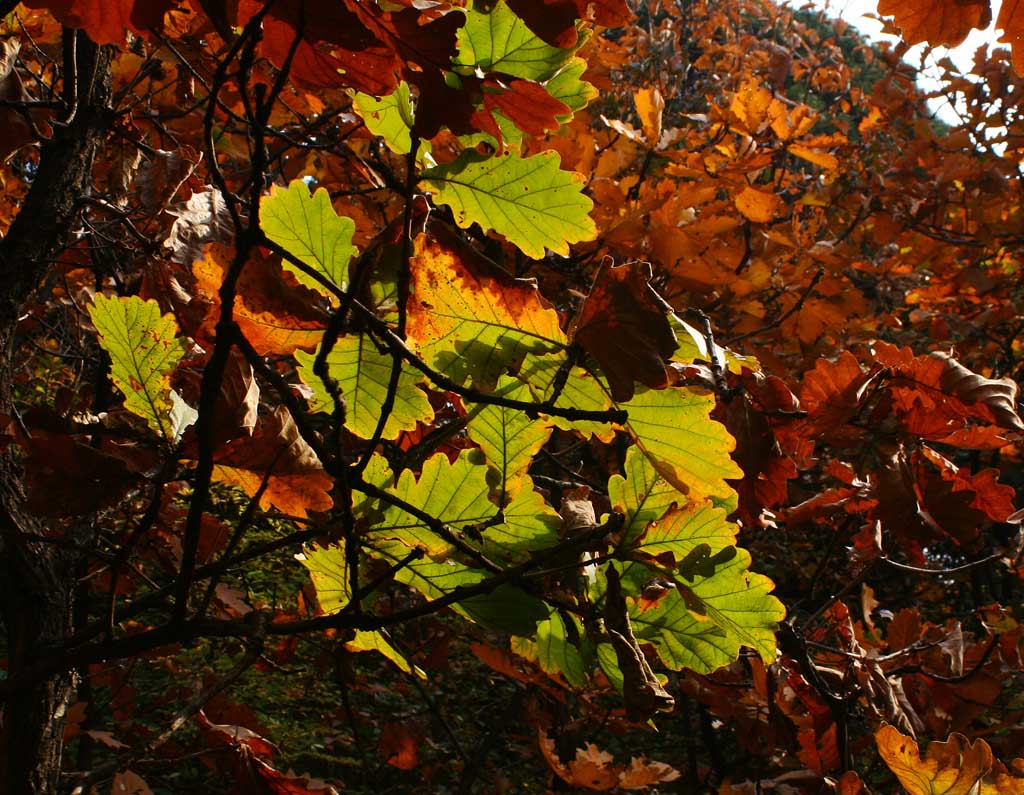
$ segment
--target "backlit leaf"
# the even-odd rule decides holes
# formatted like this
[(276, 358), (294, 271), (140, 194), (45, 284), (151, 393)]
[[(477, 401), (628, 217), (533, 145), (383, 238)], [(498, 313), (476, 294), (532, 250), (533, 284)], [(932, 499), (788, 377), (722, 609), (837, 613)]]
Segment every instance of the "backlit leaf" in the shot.
[[(521, 410), (494, 405), (480, 404), (471, 411), (467, 430), (470, 438), (480, 446), (493, 470), (500, 495), (503, 502), (519, 492), (522, 486), (522, 478), (535, 456), (551, 436), (551, 424), (541, 419), (531, 419)], [(495, 394), (511, 399), (529, 402), (533, 399), (527, 387), (519, 381), (506, 377), (500, 381)]]
[(538, 623), (536, 638), (532, 640), (514, 640), (512, 650), (518, 655), (537, 662), (543, 671), (554, 675), (561, 674), (571, 686), (581, 688), (586, 684), (586, 677), (583, 660), (577, 647), (568, 640), (564, 620), (558, 611), (553, 610), (547, 619)]
[(711, 577), (695, 577), (693, 584), (686, 586), (687, 598), (677, 590), (670, 591), (652, 607), (641, 611), (635, 603), (630, 607), (630, 617), (639, 640), (653, 643), (664, 663), (674, 669), (688, 668), (699, 673), (708, 673), (735, 660), (742, 645), (757, 651), (765, 662), (773, 662), (775, 657), (775, 630), (786, 614), (782, 604), (770, 594), (774, 584), (767, 577), (749, 571), (750, 554), (739, 548), (736, 556), (715, 570)]
[(176, 441), (184, 429), (196, 416), (172, 390), (169, 377), (185, 352), (185, 342), (177, 336), (178, 328), (172, 314), (161, 315), (157, 301), (144, 301), (138, 297), (108, 297), (97, 293), (93, 306), (89, 307), (90, 316), (99, 333), (99, 343), (111, 358), (111, 377), (115, 384), (125, 395), (125, 408), (145, 420), (152, 430), (169, 441)]
[[(572, 58), (552, 77), (545, 82), (544, 86), (550, 95), (563, 103), (573, 112), (579, 111), (585, 107), (598, 96), (599, 92), (592, 84), (581, 79), (587, 68), (587, 63), (581, 58)], [(558, 119), (564, 123), (568, 121), (571, 115)]]
[(500, 372), (521, 360), (528, 352), (557, 349), (567, 343), (557, 313), (540, 295), (533, 281), (512, 279), (484, 261), (481, 257), (449, 235), (436, 233), (417, 237), (412, 275), (412, 299), (409, 306), (408, 338), (417, 351), (433, 366), (460, 383), (472, 378), (475, 385), (494, 386)]
[(504, 559), (514, 562), (521, 562), (529, 552), (550, 547), (559, 542), (558, 531), (563, 521), (560, 516), (533, 487), (533, 480), (524, 474), (517, 495), (502, 510), (503, 521), (484, 530), (484, 552), (490, 559)]
[(735, 442), (723, 425), (709, 418), (715, 402), (714, 396), (684, 387), (659, 390), (640, 388), (631, 401), (618, 405), (629, 414), (625, 427), (657, 472), (682, 493), (696, 500), (700, 496), (730, 499), (735, 493), (724, 479), (740, 479), (743, 473), (728, 454), (735, 448)]
[(425, 170), (421, 176), (421, 185), (431, 192), (436, 202), (451, 207), (458, 225), (464, 229), (477, 222), (484, 229), (497, 231), (531, 258), (542, 259), (546, 248), (563, 255), (568, 255), (570, 244), (593, 239), (596, 235), (595, 224), (588, 214), (594, 205), (582, 192), (583, 180), (579, 174), (560, 170), (560, 159), (557, 153), (549, 151), (524, 158), (510, 151), (490, 157), (468, 150), (454, 162)]
[(986, 28), (991, 20), (991, 10), (988, 0), (879, 0), (878, 13), (883, 16), (892, 16), (908, 44), (927, 42), (933, 45), (955, 46), (961, 43), (973, 28)]
[(953, 734), (944, 742), (929, 743), (925, 756), (921, 757), (917, 743), (913, 738), (903, 735), (891, 725), (885, 724), (875, 734), (879, 754), (910, 795), (973, 795), (981, 781), (991, 769), (993, 762), (992, 750), (984, 740), (978, 740), (973, 743), (963, 735)]
[(613, 507), (624, 515), (623, 542), (627, 546), (642, 534), (651, 522), (661, 519), (672, 505), (680, 501), (680, 493), (661, 476), (638, 446), (633, 446), (627, 452), (623, 475), (613, 475), (608, 482), (609, 498)]
[(777, 194), (747, 186), (734, 197), (736, 208), (749, 220), (759, 223), (767, 223), (775, 219), (780, 212), (781, 202)]
[[(318, 293), (296, 284), (289, 284), (290, 274), (286, 275), (276, 264), (254, 252), (244, 267), (238, 283), (238, 296), (235, 303), (234, 316), (240, 328), (260, 355), (289, 354), (300, 348), (311, 350), (318, 344), (327, 321), (326, 316), (316, 307), (320, 300)], [(232, 259), (230, 247), (211, 242), (204, 247), (205, 256), (193, 263), (192, 270), (197, 282), (198, 300), (210, 307), (201, 333), (213, 340), (213, 328), (219, 316), (219, 291)]]
[(394, 92), (378, 99), (369, 94), (357, 93), (353, 99), (353, 107), (373, 134), (381, 137), (392, 151), (399, 154), (406, 154), (411, 151), (411, 132), (415, 120), (409, 85), (403, 80)]
[(266, 509), (273, 505), (286, 514), (302, 516), (312, 511), (325, 511), (333, 505), (329, 492), (333, 484), (313, 450), (301, 436), (287, 409), (279, 407), (274, 411), (261, 418), (252, 436), (238, 439), (222, 447), (218, 452), (213, 474), (215, 479), (226, 484), (239, 487), (251, 497), (256, 494), (268, 472), (267, 487), (260, 500), (260, 506)]
[(498, 0), (489, 11), (481, 11), (481, 4), (476, 4), (467, 12), (465, 25), (457, 33), (458, 55), (453, 61), (463, 74), (471, 74), (478, 68), (486, 72), (495, 72), (541, 82), (552, 76), (573, 55), (573, 50), (553, 47), (534, 34), (503, 0)]
[[(333, 208), (327, 191), (319, 187), (311, 197), (308, 185), (302, 180), (293, 180), (286, 189), (275, 185), (260, 204), (260, 224), (267, 238), (284, 248), (329, 282), (341, 289), (345, 289), (348, 278), (347, 269), (350, 260), (358, 252), (351, 242), (356, 227), (352, 219), (338, 215)], [(293, 274), (300, 283), (325, 295), (331, 294), (322, 284), (288, 261), (283, 259), (282, 266)]]
[[(375, 431), (388, 390), (394, 359), (389, 355), (382, 354), (368, 335), (351, 334), (338, 339), (327, 358), (329, 375), (336, 381), (345, 405), (345, 427), (361, 438), (370, 439)], [(425, 392), (416, 385), (423, 377), (416, 371), (410, 371), (408, 364), (398, 362), (402, 369), (395, 394), (394, 405), (385, 425), (382, 439), (395, 439), (401, 431), (414, 429), (418, 422), (430, 422), (435, 415)], [(309, 406), (314, 411), (332, 412), (334, 408), (333, 400), (322, 381), (312, 370), (317, 355), (296, 351), (295, 357), (299, 364), (298, 375), (314, 391)]]
[[(478, 450), (466, 450), (452, 464), (442, 452), (426, 460), (418, 479), (408, 470), (404, 470), (391, 490), (395, 496), (435, 518), (457, 534), (464, 528), (485, 524), (497, 514), (497, 507), (488, 500), (490, 488), (486, 480), (486, 468), (483, 456)], [(452, 545), (434, 533), (424, 521), (394, 507), (385, 508), (384, 519), (367, 530), (371, 538), (394, 539), (409, 548), (421, 547), (431, 556), (439, 557), (449, 553)]]
[(1012, 60), (1014, 69), (1018, 75), (1024, 74), (1024, 5), (1021, 0), (1003, 0), (996, 23), (996, 27), (1004, 31), (999, 41), (1012, 45)]

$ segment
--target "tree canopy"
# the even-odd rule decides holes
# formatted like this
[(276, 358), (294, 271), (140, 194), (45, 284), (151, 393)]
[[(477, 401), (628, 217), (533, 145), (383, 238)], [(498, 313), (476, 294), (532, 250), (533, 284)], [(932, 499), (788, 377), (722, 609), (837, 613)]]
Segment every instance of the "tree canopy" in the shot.
[[(844, 24), (758, 0), (441, 0), (37, 0), (0, 3), (0, 599), (0, 793), (633, 791), (986, 793), (1023, 793), (1021, 537), (1022, 209), (1022, 13), (1005, 1), (996, 22), (1013, 51), (980, 49), (970, 74), (944, 59), (939, 90), (924, 94), (898, 49), (868, 45)], [(907, 43), (953, 44), (992, 18), (986, 0), (880, 0)], [(959, 121), (937, 123), (928, 101), (946, 100)]]

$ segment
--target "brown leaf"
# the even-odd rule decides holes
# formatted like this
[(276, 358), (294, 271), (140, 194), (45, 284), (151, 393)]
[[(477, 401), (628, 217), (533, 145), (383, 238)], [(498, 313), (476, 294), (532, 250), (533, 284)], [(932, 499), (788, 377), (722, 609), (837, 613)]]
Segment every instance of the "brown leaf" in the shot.
[(615, 652), (619, 668), (623, 675), (623, 697), (629, 719), (643, 722), (648, 720), (658, 711), (671, 711), (675, 705), (674, 699), (664, 688), (653, 671), (633, 632), (625, 599), (622, 593), (618, 574), (614, 567), (608, 567), (604, 615), (606, 630)]
[(226, 244), (232, 240), (234, 232), (230, 214), (219, 190), (209, 186), (206, 190), (194, 192), (185, 203), (172, 206), (167, 212), (175, 218), (163, 247), (171, 249), (171, 259), (176, 263), (189, 265), (203, 257), (207, 243)]
[[(318, 294), (300, 285), (274, 261), (256, 251), (245, 265), (239, 280), (234, 315), (239, 327), (260, 355), (291, 354), (297, 349), (313, 350), (319, 342), (326, 324), (326, 315), (319, 309), (320, 299)], [(219, 316), (219, 290), (232, 260), (232, 250), (216, 242), (205, 246), (205, 257), (193, 263), (192, 269), (197, 282), (197, 298), (208, 306), (203, 328), (194, 333), (208, 345), (214, 337), (214, 328)]]
[(123, 45), (128, 29), (138, 35), (148, 36), (151, 28), (162, 28), (165, 13), (176, 5), (179, 0), (26, 0), (25, 5), (31, 8), (46, 8), (67, 27), (84, 29), (92, 40), (99, 44)]
[(508, 6), (526, 23), (530, 30), (549, 44), (556, 47), (567, 48), (574, 46), (578, 38), (575, 22), (579, 15), (576, 3), (572, 0), (508, 0)]
[(1024, 74), (1024, 0), (1003, 0), (995, 26), (1005, 31), (998, 41), (1010, 44), (1012, 48), (1012, 61), (1014, 69), (1018, 75)]
[(964, 735), (952, 734), (946, 742), (933, 742), (929, 744), (925, 756), (921, 758), (917, 744), (912, 738), (903, 735), (892, 726), (885, 724), (875, 734), (879, 754), (910, 795), (971, 795), (991, 769), (994, 761), (990, 747), (981, 739), (972, 744)]
[(511, 80), (506, 88), (502, 88), (494, 79), (484, 82), (484, 107), (490, 112), (499, 111), (509, 118), (519, 129), (531, 135), (543, 135), (545, 132), (558, 129), (559, 125), (558, 117), (571, 113), (571, 109), (559, 100), (551, 96), (545, 88), (539, 84), (528, 80)]
[(271, 472), (266, 490), (260, 501), (261, 507), (275, 506), (284, 513), (302, 516), (311, 511), (324, 511), (331, 507), (332, 501), (328, 493), (332, 487), (332, 480), (324, 470), (314, 451), (302, 438), (287, 409), (280, 407), (261, 419), (252, 437), (242, 438), (225, 446), (217, 455), (214, 475), (219, 481), (242, 488), (250, 496), (256, 495), (267, 471)]
[[(17, 102), (28, 99), (21, 80), (14, 67), (20, 48), (20, 41), (12, 37), (0, 41), (0, 101)], [(12, 107), (0, 107), (0, 164), (4, 161), (10, 154), (33, 139), (31, 127), (19, 110)]]
[(111, 789), (111, 795), (153, 795), (152, 791), (141, 777), (130, 770), (126, 770), (114, 773)]
[(650, 263), (635, 262), (618, 266), (603, 268), (581, 311), (574, 338), (597, 362), (608, 381), (614, 401), (624, 402), (633, 398), (636, 382), (655, 389), (665, 388), (669, 382), (668, 362), (678, 344), (663, 303), (649, 284), (652, 274)]
[(594, 506), (589, 497), (590, 489), (586, 487), (581, 487), (564, 494), (559, 511), (562, 521), (560, 532), (563, 537), (569, 537), (578, 530), (597, 526), (597, 520)]
[[(398, 84), (397, 74), (400, 64), (395, 51), (388, 46), (364, 23), (384, 14), (374, 3), (372, 11), (354, 0), (282, 0), (275, 4), (264, 19), (262, 47), (264, 55), (278, 68), (284, 64), (295, 40), (301, 14), (305, 15), (304, 33), (296, 48), (291, 65), (291, 77), (299, 84), (312, 89), (332, 88), (343, 85), (378, 96), (391, 93)], [(256, 0), (240, 0), (238, 22), (243, 25), (264, 5)]]
[(932, 45), (944, 45), (953, 47), (963, 42), (972, 29), (987, 27), (991, 20), (991, 10), (988, 0), (879, 0), (878, 13), (883, 16), (892, 16), (902, 32), (904, 41), (909, 44), (927, 42)]
[(52, 517), (84, 515), (117, 504), (138, 479), (121, 459), (64, 435), (51, 434), (34, 429), (24, 474), (29, 507), (39, 515)]

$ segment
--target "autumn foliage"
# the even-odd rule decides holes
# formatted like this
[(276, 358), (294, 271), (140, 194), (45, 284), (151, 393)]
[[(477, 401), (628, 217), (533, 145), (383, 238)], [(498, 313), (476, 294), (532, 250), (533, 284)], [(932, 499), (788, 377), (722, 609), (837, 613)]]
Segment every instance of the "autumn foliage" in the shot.
[[(941, 89), (926, 97), (897, 49), (871, 47), (841, 23), (751, 0), (508, 0), (434, 3), (345, 0), (0, 1), (0, 270), (6, 286), (0, 305), (0, 529), (1, 793), (45, 792), (616, 791), (1007, 793), (1023, 793), (1021, 454), (1022, 136), (1022, 13), (1005, 1), (997, 21), (1013, 51), (979, 51), (971, 74), (942, 60)], [(954, 43), (992, 18), (988, 2), (880, 0), (905, 42)], [(928, 103), (942, 97), (953, 110), (937, 121)]]

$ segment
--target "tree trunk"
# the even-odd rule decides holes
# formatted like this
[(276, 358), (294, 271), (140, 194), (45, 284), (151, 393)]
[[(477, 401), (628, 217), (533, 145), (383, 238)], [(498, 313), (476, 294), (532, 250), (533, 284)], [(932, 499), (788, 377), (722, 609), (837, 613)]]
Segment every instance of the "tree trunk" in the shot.
[[(69, 118), (54, 126), (53, 136), (42, 148), (37, 172), (23, 204), (6, 237), (0, 240), (0, 413), (15, 416), (13, 380), (15, 373), (16, 327), (26, 302), (46, 279), (54, 258), (66, 245), (84, 198), (91, 189), (93, 161), (110, 123), (110, 50), (96, 46), (81, 32), (64, 31), (64, 97)], [(0, 454), (0, 608), (5, 632), (9, 676), (15, 675), (64, 641), (70, 631), (76, 554), (56, 544), (37, 541), (43, 536), (60, 536), (65, 528), (49, 528), (26, 508), (17, 456), (10, 449)], [(60, 771), (64, 714), (72, 695), (72, 675), (65, 673), (19, 689), (4, 702), (0, 735), (0, 795), (39, 795), (57, 792)]]

